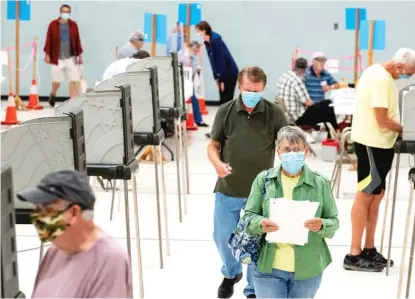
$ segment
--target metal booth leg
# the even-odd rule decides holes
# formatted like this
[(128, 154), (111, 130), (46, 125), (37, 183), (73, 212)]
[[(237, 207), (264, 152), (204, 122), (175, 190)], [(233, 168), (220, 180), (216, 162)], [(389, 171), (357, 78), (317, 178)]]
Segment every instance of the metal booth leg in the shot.
[(175, 137), (176, 151), (176, 161), (177, 173), (178, 193), (179, 214), (179, 221), (181, 224), (182, 220), (182, 211), (181, 192), (181, 188), (180, 175), (181, 171), (180, 170), (180, 158), (181, 160), (180, 153), (179, 155), (181, 145), (180, 144), (180, 139), (178, 131), (178, 127), (179, 125), (177, 119), (175, 119), (174, 122), (174, 132), (176, 139)]
[[(125, 217), (126, 231), (127, 247), (128, 257), (129, 255), (130, 268), (131, 278), (133, 273), (132, 268), (131, 249), (131, 240), (130, 227), (129, 208), (128, 188), (128, 181), (124, 179), (124, 192), (125, 212)], [(134, 298), (133, 293), (133, 288), (131, 291), (131, 298)]]
[(382, 231), (380, 249), (380, 253), (383, 254), (384, 240), (386, 229), (386, 225), (388, 217), (390, 201), (391, 197), (390, 196), (390, 190), (392, 182), (393, 173), (394, 172), (390, 171), (388, 179), (386, 194), (385, 210), (384, 215), (382, 227)]
[(159, 248), (160, 268), (161, 269), (163, 269), (163, 255), (162, 242), (161, 221), (160, 200), (159, 180), (158, 167), (159, 162), (158, 160), (159, 158), (157, 154), (157, 150), (155, 146), (153, 146), (154, 158), (155, 166), (155, 170), (156, 190), (156, 198), (157, 216), (158, 234)]
[(394, 181), (393, 193), (392, 206), (389, 236), (388, 249), (387, 266), (386, 271), (386, 275), (389, 275), (390, 264), (391, 252), (392, 242), (393, 232), (394, 222), (396, 203), (397, 192), (398, 182), (399, 173), (400, 159), (400, 153), (396, 153), (396, 165)]
[(44, 254), (44, 242), (41, 242), (39, 256), (39, 266), (43, 258)]
[[(164, 167), (164, 163), (162, 162), (160, 166), (161, 166), (161, 192), (163, 196), (163, 202), (164, 224), (165, 236), (166, 248), (167, 256), (170, 256), (170, 244), (168, 224), (168, 216), (167, 201), (166, 197), (165, 178)], [(161, 144), (160, 144), (158, 148), (160, 157), (162, 157)]]
[(337, 177), (336, 182), (336, 198), (339, 198), (341, 182), (342, 166), (343, 166), (344, 152), (342, 148), (341, 157), (340, 155), (340, 160), (337, 171), (338, 171), (337, 175), (335, 176)]
[(115, 179), (113, 182), (112, 197), (111, 204), (110, 217), (111, 222), (113, 218), (114, 204), (115, 199), (116, 185), (117, 181)]
[(188, 149), (187, 130), (186, 123), (184, 122), (181, 123), (184, 124), (183, 129), (183, 137), (184, 155), (185, 165), (186, 183), (186, 190), (187, 194), (190, 194), (190, 183), (189, 172), (188, 153)]
[[(182, 172), (184, 175), (186, 170), (185, 168), (185, 164), (183, 152), (183, 142), (182, 127), (182, 123), (180, 120), (179, 125), (179, 145), (180, 143), (179, 149), (178, 160), (180, 159), (182, 162)], [(184, 205), (184, 213), (187, 214), (187, 194), (186, 179), (183, 179), (182, 184), (182, 190)]]
[[(414, 218), (413, 231), (412, 236), (410, 254), (409, 265), (408, 270), (408, 274), (406, 290), (406, 294), (405, 298), (409, 298), (410, 293), (410, 289), (412, 277), (412, 272), (414, 255), (415, 243), (415, 216)], [(414, 187), (415, 186), (412, 186), (412, 190)]]
[(137, 260), (138, 270), (139, 280), (139, 284), (140, 298), (144, 298), (144, 292), (143, 273), (142, 266), (141, 245), (140, 233), (139, 222), (138, 202), (137, 195), (137, 185), (136, 176), (134, 173), (132, 176), (132, 186), (133, 198), (134, 208), (135, 230), (136, 240)]
[(404, 239), (402, 253), (401, 264), (398, 283), (398, 289), (397, 298), (400, 298), (401, 296), (402, 283), (403, 279), (404, 269), (406, 258), (406, 253), (408, 241), (409, 233), (411, 218), (413, 201), (414, 189), (413, 182), (410, 182), (410, 194), (408, 204), (408, 208), (407, 212), (405, 230), (404, 235)]

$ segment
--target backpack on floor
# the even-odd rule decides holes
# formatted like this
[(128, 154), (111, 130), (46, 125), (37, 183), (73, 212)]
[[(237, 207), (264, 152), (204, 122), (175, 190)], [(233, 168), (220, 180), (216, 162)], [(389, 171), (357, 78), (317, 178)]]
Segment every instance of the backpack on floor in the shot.
[[(253, 215), (246, 218), (241, 218), (234, 232), (230, 235), (228, 243), (233, 255), (240, 263), (244, 264), (257, 263), (260, 253), (261, 249), (261, 245), (263, 241), (265, 234), (257, 235), (251, 235), (246, 231), (246, 227), (248, 226), (250, 222), (257, 215)], [(268, 184), (270, 180), (268, 176), (269, 176), (270, 171), (266, 172), (263, 194), (263, 200), (266, 194)]]

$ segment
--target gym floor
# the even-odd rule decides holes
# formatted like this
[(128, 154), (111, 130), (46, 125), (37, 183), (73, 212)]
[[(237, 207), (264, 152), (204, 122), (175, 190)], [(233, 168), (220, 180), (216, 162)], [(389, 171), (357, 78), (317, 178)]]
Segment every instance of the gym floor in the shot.
[[(164, 240), (163, 245), (164, 269), (160, 269), (157, 235), (157, 223), (154, 169), (153, 164), (141, 164), (137, 175), (138, 185), (138, 198), (145, 298), (162, 298), (166, 296), (179, 296), (183, 298), (216, 298), (217, 289), (222, 279), (220, 270), (221, 262), (212, 238), (214, 201), (213, 189), (216, 181), (216, 175), (207, 158), (206, 149), (208, 141), (204, 134), (210, 130), (203, 128), (188, 134), (189, 153), (190, 193), (187, 197), (187, 214), (183, 217), (183, 222), (179, 224), (177, 192), (176, 167), (175, 162), (165, 163), (165, 179), (166, 185), (171, 254), (167, 258)], [(327, 241), (333, 257), (333, 262), (325, 272), (322, 284), (316, 298), (333, 298), (333, 293), (338, 298), (368, 298), (381, 297), (396, 298), (399, 271), (409, 190), (407, 179), (409, 167), (407, 159), (403, 158), (400, 174), (392, 252), (392, 259), (396, 262), (388, 277), (385, 272), (377, 273), (350, 272), (342, 269), (344, 255), (348, 253), (351, 236), (350, 214), (356, 185), (356, 172), (349, 170), (349, 165), (343, 169), (340, 196), (337, 200), (340, 223), (340, 228), (333, 239)], [(20, 289), (25, 293), (26, 297), (30, 297), (37, 271), (40, 243), (35, 230), (31, 225), (17, 225), (17, 240)], [(95, 220), (101, 227), (126, 247), (126, 241), (124, 209), (124, 200), (122, 194), (116, 195), (114, 219), (110, 221), (111, 192), (104, 192), (98, 184), (94, 184), (97, 198)], [(319, 157), (308, 156), (306, 161), (310, 167), (321, 172), (330, 177), (334, 164), (322, 161)], [(17, 118), (21, 121), (36, 117), (53, 116), (53, 109), (47, 108), (39, 111), (19, 112)], [(135, 245), (134, 238), (132, 244), (134, 295), (138, 298), (138, 276)], [(212, 124), (217, 107), (208, 107), (209, 115), (204, 116), (205, 123)], [(384, 210), (382, 205), (378, 226), (377, 245), (379, 249)], [(242, 292), (244, 281), (236, 285), (234, 298), (244, 298)], [(131, 236), (135, 236), (134, 220), (131, 216)], [(2, 101), (1, 118), (4, 118), (6, 101)], [(132, 195), (130, 191), (130, 216), (133, 215)], [(313, 147), (319, 156), (320, 145), (315, 143)]]

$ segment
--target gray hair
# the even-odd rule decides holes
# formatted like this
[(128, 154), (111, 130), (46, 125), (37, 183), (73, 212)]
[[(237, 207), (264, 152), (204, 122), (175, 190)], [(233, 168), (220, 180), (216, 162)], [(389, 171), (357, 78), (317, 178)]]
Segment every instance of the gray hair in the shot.
[(278, 133), (277, 140), (277, 146), (279, 147), (282, 141), (286, 140), (290, 144), (301, 144), (305, 146), (307, 146), (306, 136), (304, 132), (299, 128), (295, 126), (286, 126), (281, 129)]
[(144, 36), (142, 32), (138, 30), (139, 31), (134, 32), (130, 38), (130, 42), (144, 41)]
[(202, 47), (201, 46), (199, 42), (197, 41), (193, 41), (190, 43), (190, 47), (196, 46), (198, 48)]
[(400, 63), (408, 66), (412, 66), (415, 65), (415, 51), (411, 49), (407, 48), (400, 48), (395, 54), (392, 60), (395, 63)]

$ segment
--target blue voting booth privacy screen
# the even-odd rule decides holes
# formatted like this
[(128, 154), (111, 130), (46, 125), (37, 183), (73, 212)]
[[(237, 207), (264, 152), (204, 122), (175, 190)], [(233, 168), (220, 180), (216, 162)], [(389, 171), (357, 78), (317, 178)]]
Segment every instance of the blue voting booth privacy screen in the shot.
[[(156, 16), (156, 40), (155, 42), (159, 44), (166, 44), (167, 42), (167, 16), (158, 14)], [(152, 38), (153, 34), (152, 29), (152, 24), (153, 14), (151, 13), (145, 13), (144, 18), (144, 41), (147, 42), (152, 42)]]
[[(19, 0), (20, 5), (19, 10), (19, 20), (24, 21), (30, 21), (30, 11), (31, 1), (29, 0)], [(7, 20), (15, 20), (16, 18), (16, 0), (7, 0)]]
[[(345, 22), (346, 26), (346, 30), (355, 30), (356, 28), (356, 10), (359, 8), (346, 8), (345, 13), (345, 17), (346, 21)], [(362, 8), (360, 8), (359, 19), (359, 23), (364, 20), (366, 20), (367, 14), (367, 13), (366, 9)]]
[[(384, 50), (386, 45), (386, 20), (374, 20), (373, 41), (373, 50)], [(369, 29), (370, 23), (369, 19), (361, 22), (360, 26), (359, 41), (359, 46), (360, 50), (367, 50), (369, 46)]]
[[(194, 3), (190, 4), (190, 25), (193, 26), (197, 24), (201, 21), (201, 4), (199, 3)], [(184, 25), (184, 26), (188, 25), (187, 22), (187, 3), (180, 3), (178, 7), (178, 22)]]

